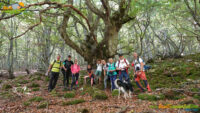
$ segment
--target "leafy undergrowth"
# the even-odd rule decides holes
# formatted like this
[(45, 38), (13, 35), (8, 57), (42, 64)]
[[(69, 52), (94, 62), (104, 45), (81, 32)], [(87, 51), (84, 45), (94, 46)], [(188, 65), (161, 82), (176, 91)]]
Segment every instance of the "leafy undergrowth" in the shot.
[[(196, 92), (199, 92), (200, 84), (199, 80), (200, 70), (200, 54), (196, 54), (177, 59), (168, 59), (161, 61), (158, 60), (153, 63), (151, 63), (152, 69), (148, 71), (147, 76), (149, 84), (152, 89), (152, 93), (142, 93), (136, 86), (134, 81), (132, 79), (132, 83), (134, 88), (134, 93), (131, 98), (125, 100), (122, 92), (120, 98), (118, 98), (118, 90), (110, 91), (110, 89), (103, 90), (103, 84), (97, 85), (97, 84), (91, 87), (89, 81), (87, 85), (83, 85), (83, 75), (87, 75), (85, 71), (81, 71), (79, 81), (78, 89), (73, 91), (63, 90), (63, 77), (60, 73), (59, 79), (57, 83), (56, 89), (49, 93), (47, 88), (48, 84), (49, 78), (40, 73), (36, 73), (29, 76), (19, 76), (12, 80), (0, 81), (0, 112), (74, 112), (91, 113), (95, 112), (98, 113), (105, 112), (112, 113), (120, 111), (125, 108), (127, 113), (132, 112), (150, 112), (154, 113), (159, 112), (181, 112), (186, 113), (185, 109), (163, 109), (153, 108), (150, 106), (169, 105), (190, 105), (194, 106), (200, 104), (200, 95)], [(177, 90), (178, 89), (183, 89), (187, 91)], [(110, 88), (110, 85), (107, 86)]]

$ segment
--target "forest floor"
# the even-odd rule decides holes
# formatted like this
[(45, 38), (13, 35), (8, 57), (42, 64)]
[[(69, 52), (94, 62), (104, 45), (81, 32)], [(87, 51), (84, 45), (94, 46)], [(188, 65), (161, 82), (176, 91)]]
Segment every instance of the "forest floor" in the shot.
[(36, 73), (29, 75), (20, 75), (15, 78), (11, 80), (7, 80), (1, 77), (0, 80), (0, 113), (18, 113), (16, 112), (24, 113), (22, 112), (31, 113), (41, 113), (45, 112), (52, 113), (56, 112), (67, 113), (117, 113), (115, 112), (121, 113), (125, 112), (130, 113), (178, 113), (199, 112), (200, 98), (200, 54), (196, 54), (177, 59), (169, 59), (153, 62), (149, 64), (152, 65), (152, 68), (147, 74), (150, 85), (153, 91), (149, 93), (147, 92), (141, 93), (136, 86), (132, 79), (132, 83), (134, 88), (134, 93), (132, 97), (125, 100), (122, 95), (118, 98), (117, 90), (112, 92), (109, 90), (110, 86), (107, 90), (103, 90), (103, 85), (95, 85), (94, 87), (90, 87), (89, 84), (83, 85), (83, 77), (86, 73), (85, 71), (81, 71), (80, 75), (83, 75), (80, 79), (79, 86), (77, 90), (69, 91), (63, 90), (63, 86), (62, 81), (63, 78), (61, 74), (56, 87), (57, 88), (50, 93), (49, 94), (47, 89), (49, 78), (40, 73)]

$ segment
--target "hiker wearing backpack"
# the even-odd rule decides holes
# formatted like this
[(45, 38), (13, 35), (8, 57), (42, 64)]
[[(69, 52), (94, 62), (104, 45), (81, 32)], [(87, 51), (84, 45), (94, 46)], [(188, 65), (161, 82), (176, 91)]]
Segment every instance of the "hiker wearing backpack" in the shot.
[(119, 78), (122, 82), (123, 80), (124, 77), (126, 81), (130, 82), (128, 72), (129, 64), (128, 60), (124, 58), (122, 54), (119, 54), (119, 59), (116, 63), (116, 67), (119, 73)]
[(115, 89), (116, 88), (114, 82), (116, 80), (117, 76), (116, 68), (115, 63), (114, 63), (112, 58), (109, 58), (109, 62), (108, 66), (107, 73), (110, 79), (111, 83), (111, 91)]
[(133, 53), (134, 60), (132, 64), (132, 65), (134, 68), (134, 72), (136, 84), (140, 89), (143, 93), (144, 92), (144, 88), (142, 87), (140, 83), (140, 79), (142, 79), (145, 85), (145, 86), (150, 93), (151, 89), (147, 81), (147, 80), (144, 69), (144, 63), (141, 57), (140, 59), (137, 54), (138, 53)]
[[(68, 55), (68, 59), (66, 59), (63, 63), (63, 64), (66, 69), (67, 70), (62, 69), (63, 77), (63, 81), (64, 89), (68, 89), (69, 87), (69, 77), (73, 76), (72, 75), (71, 69), (71, 65), (73, 65), (73, 61), (71, 61), (71, 55)], [(67, 80), (67, 84), (66, 82)]]
[(63, 66), (61, 61), (60, 60), (60, 56), (58, 53), (57, 59), (51, 62), (51, 63), (48, 69), (47, 76), (50, 71), (51, 71), (49, 84), (48, 87), (48, 91), (50, 92), (55, 88), (59, 75), (60, 70), (62, 67), (65, 71), (67, 69)]
[(73, 89), (73, 85), (75, 85), (75, 88), (77, 88), (79, 75), (80, 67), (78, 64), (77, 58), (76, 60), (75, 58), (74, 63), (71, 67), (72, 77), (71, 90)]

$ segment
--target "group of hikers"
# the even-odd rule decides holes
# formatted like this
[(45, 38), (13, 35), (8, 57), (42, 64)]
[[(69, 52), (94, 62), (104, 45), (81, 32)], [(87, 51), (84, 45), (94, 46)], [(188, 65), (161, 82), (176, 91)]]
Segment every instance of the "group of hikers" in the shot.
[[(91, 86), (93, 86), (95, 82), (96, 83), (101, 83), (101, 75), (104, 75), (104, 89), (107, 89), (107, 83), (108, 79), (110, 79), (111, 85), (111, 91), (115, 89), (116, 89), (114, 82), (118, 77), (122, 82), (127, 81), (125, 82), (130, 82), (130, 77), (128, 73), (130, 67), (133, 67), (134, 74), (133, 74), (136, 84), (143, 93), (147, 88), (147, 91), (151, 92), (151, 89), (147, 81), (146, 75), (145, 74), (144, 63), (142, 58), (139, 58), (137, 53), (133, 53), (134, 61), (130, 64), (128, 60), (124, 58), (123, 54), (119, 54), (119, 58), (120, 59), (115, 62), (114, 62), (113, 58), (109, 58), (107, 63), (105, 60), (97, 60), (97, 64), (96, 65), (97, 67), (95, 72), (94, 72), (91, 64), (87, 64), (87, 74), (84, 78), (84, 82), (86, 85), (87, 78), (89, 78)], [(48, 89), (49, 93), (50, 92), (55, 88), (59, 75), (60, 70), (62, 71), (63, 77), (63, 81), (64, 89), (72, 90), (77, 88), (79, 78), (80, 66), (77, 59), (74, 60), (74, 63), (71, 59), (71, 58), (70, 54), (67, 59), (62, 62), (60, 59), (61, 56), (58, 54), (56, 60), (52, 61), (50, 65), (46, 74), (47, 76), (50, 72), (50, 79)], [(143, 80), (144, 84), (145, 84), (145, 88), (143, 88), (139, 80)], [(72, 77), (72, 81), (70, 86), (69, 80), (71, 76)]]

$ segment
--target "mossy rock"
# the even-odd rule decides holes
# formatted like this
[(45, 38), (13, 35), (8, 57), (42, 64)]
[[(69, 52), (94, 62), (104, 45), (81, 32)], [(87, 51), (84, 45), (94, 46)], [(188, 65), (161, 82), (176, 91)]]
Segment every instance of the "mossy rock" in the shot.
[(44, 98), (39, 96), (35, 96), (37, 97), (34, 97), (28, 100), (31, 102), (39, 102), (44, 100)]
[(79, 104), (85, 102), (85, 100), (83, 99), (76, 99), (78, 100), (74, 100), (66, 102), (62, 102), (62, 104), (63, 106), (68, 105), (72, 105)]
[(31, 105), (31, 102), (27, 101), (23, 103), (24, 107), (25, 105), (26, 107)]
[(30, 83), (32, 84), (28, 85), (28, 87), (33, 88), (40, 87), (40, 85), (36, 83)]
[(39, 109), (46, 108), (48, 106), (48, 102), (42, 102), (36, 107)]
[(120, 90), (116, 89), (112, 91), (112, 96), (118, 96), (119, 95), (119, 91)]
[(3, 90), (7, 90), (12, 88), (13, 87), (9, 84), (3, 84), (2, 89)]
[(95, 91), (93, 95), (92, 94), (93, 99), (104, 100), (108, 99), (108, 97), (105, 92), (101, 91)]
[(70, 93), (66, 93), (64, 94), (64, 98), (74, 98), (75, 96), (75, 92), (68, 92)]
[(165, 96), (161, 94), (159, 95), (155, 95), (143, 94), (139, 94), (138, 97), (139, 99), (144, 100), (154, 101), (161, 100), (165, 99)]
[(33, 88), (32, 91), (39, 91), (41, 89), (37, 87), (35, 88)]

